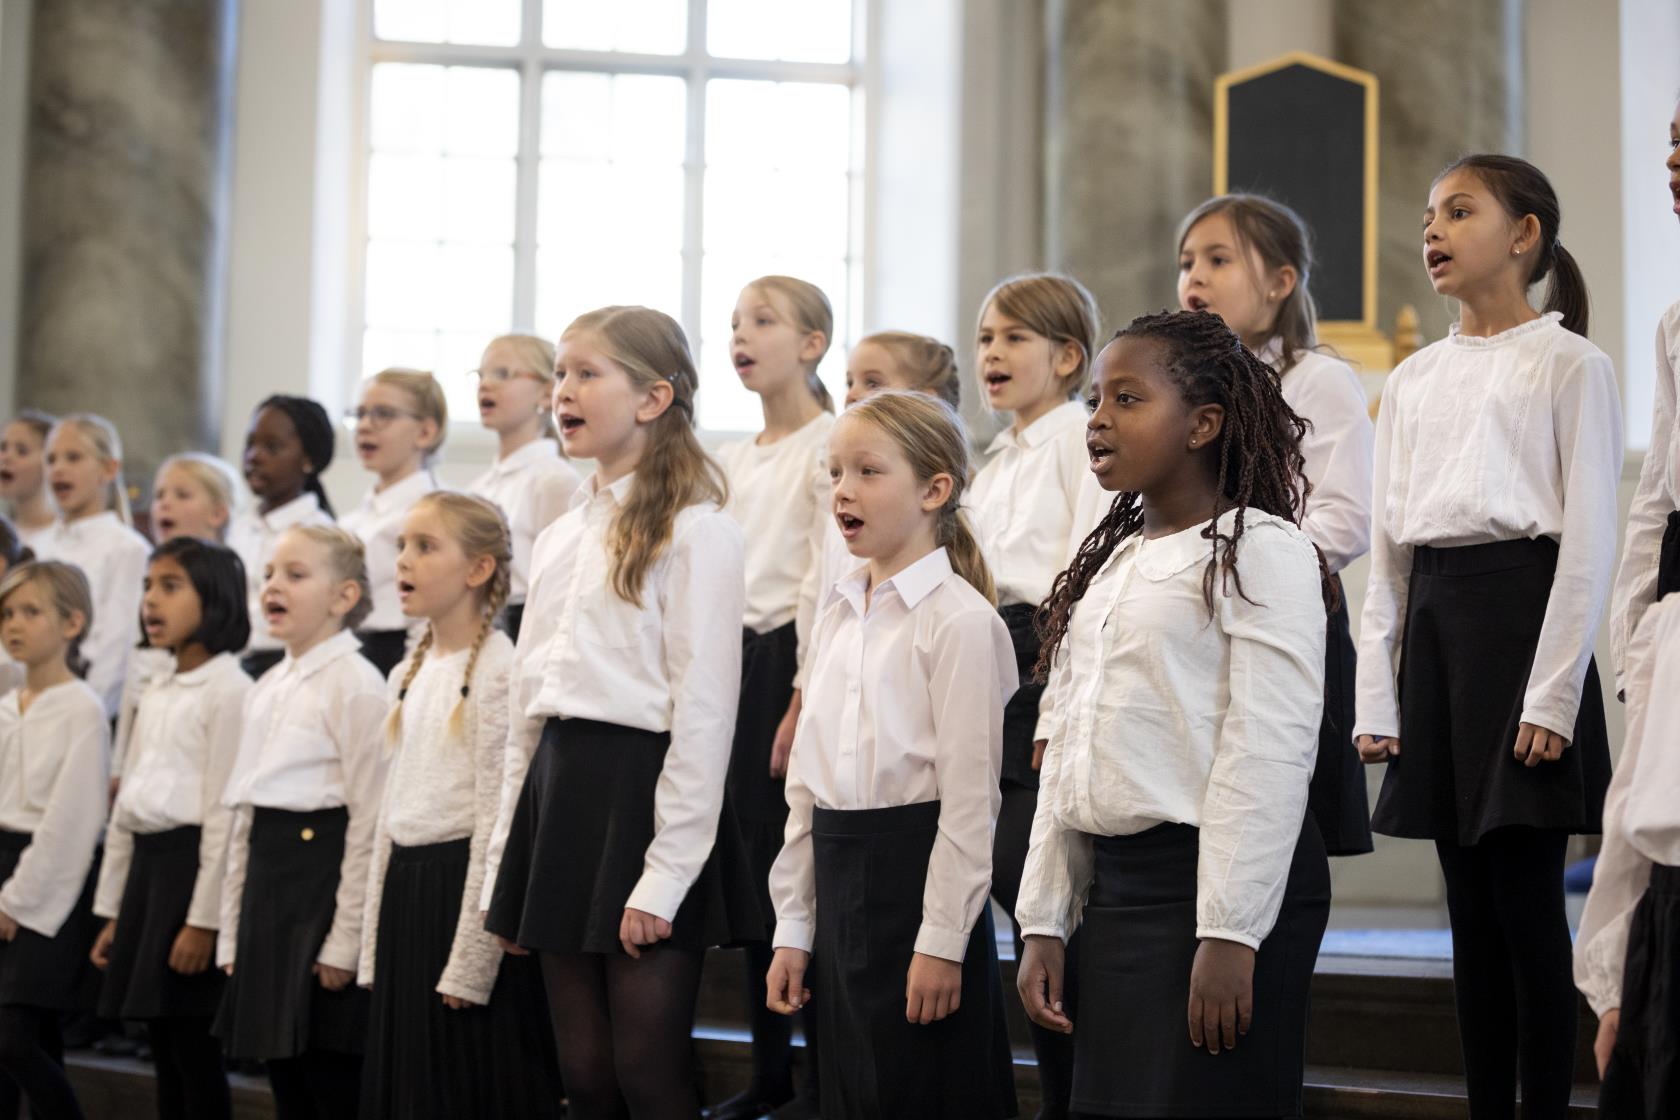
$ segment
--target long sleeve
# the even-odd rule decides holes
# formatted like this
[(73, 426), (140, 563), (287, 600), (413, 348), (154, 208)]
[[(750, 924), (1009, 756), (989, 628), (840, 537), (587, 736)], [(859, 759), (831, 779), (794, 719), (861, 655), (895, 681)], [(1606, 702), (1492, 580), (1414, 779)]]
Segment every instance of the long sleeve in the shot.
[[(115, 919), (119, 912), (132, 860), (133, 844), (132, 834), (118, 823), (113, 813), (106, 827), (100, 871), (97, 883), (93, 907), (94, 914), (100, 918)], [(124, 758), (119, 769), (117, 758), (113, 756), (111, 774), (125, 778), (129, 760)]]
[(810, 543), (810, 561), (800, 586), (795, 618), (796, 636), (796, 670), (793, 688), (804, 689), (816, 619), (822, 600), (829, 588), (825, 585), (830, 576), (826, 563), (826, 535), (832, 522), (832, 483), (829, 477), (824, 455), (810, 482), (815, 512)]
[(88, 661), (87, 682), (101, 698), (108, 717), (119, 714), (131, 651), (139, 639), (139, 618), (147, 553), (143, 540), (129, 533), (110, 555), (104, 585), (92, 588), (96, 600), (94, 617), (82, 644), (81, 653)]
[(744, 611), (744, 555), (740, 530), (722, 514), (697, 518), (682, 539), (673, 543), (661, 596), (666, 677), (673, 685), (670, 742), (655, 791), (654, 834), (644, 857), (644, 871), (625, 905), (671, 921), (713, 848), (733, 734), (740, 687), (742, 618)]
[(504, 750), (508, 737), (508, 676), (506, 660), (499, 666), (481, 665), (474, 688), (476, 712), (472, 729), (475, 779), (475, 822), (471, 842), (468, 868), (452, 950), (436, 989), (439, 994), (456, 996), (481, 1006), (489, 1002), (504, 953), (493, 936), (484, 930), (478, 903), (486, 887), (486, 854), (498, 814)]
[(1572, 739), (1587, 665), (1610, 587), (1615, 559), (1617, 527), (1617, 491), (1624, 449), (1618, 387), (1610, 359), (1595, 351), (1558, 385), (1553, 404), (1563, 489), (1564, 522), (1557, 563), (1520, 718)]
[(388, 782), (380, 803), (375, 826), (365, 887), (360, 938), (360, 954), (357, 967), (357, 985), (370, 988), (374, 982), (376, 971), (376, 949), (384, 886), (388, 868), (391, 845), (388, 828), (389, 803), (392, 795), (392, 787)]
[(1065, 781), (1066, 746), (1059, 732), (1049, 738), (1040, 773), (1040, 789), (1015, 914), (1023, 936), (1053, 936), (1065, 941), (1077, 929), (1094, 874), (1094, 855), (1090, 837), (1059, 822), (1053, 807), (1058, 800), (1060, 788)]
[(1352, 736), (1396, 737), (1400, 734), (1397, 678), (1413, 549), (1396, 541), (1385, 519), (1391, 485), (1405, 486), (1405, 446), (1403, 434), (1395, 431), (1393, 412), (1397, 371), (1389, 377), (1377, 418), (1373, 459), (1371, 562), (1363, 610), (1356, 673), (1356, 718)]
[(218, 929), (216, 963), (221, 969), (235, 963), (238, 928), (248, 857), (248, 848), (254, 810), (249, 804), (233, 808), (221, 898), (221, 919)]
[(225, 880), (234, 810), (223, 804), (222, 797), (237, 758), (243, 723), (244, 703), (251, 686), (241, 673), (235, 687), (228, 689), (212, 703), (206, 722), (208, 752), (202, 788), (202, 813), (199, 866), (187, 915), (187, 924), (200, 929), (217, 929), (222, 916), (221, 894)]
[(332, 924), (318, 956), (319, 963), (355, 972), (360, 949), (363, 903), (386, 767), (382, 726), (387, 713), (382, 693), (369, 691), (347, 697), (345, 726), (337, 729), (349, 819)]
[(1233, 940), (1257, 949), (1275, 923), (1306, 808), (1308, 787), (1316, 758), (1323, 705), (1325, 620), (1317, 558), (1308, 542), (1283, 537), (1277, 528), (1259, 526), (1245, 539), (1239, 561), (1243, 586), (1216, 600), (1221, 626), (1229, 641), (1229, 703), (1224, 714), (1202, 805), (1198, 866), (1197, 937)]
[(108, 724), (89, 710), (87, 718), (77, 719), (67, 742), (41, 746), (64, 754), (41, 820), (10, 877), (0, 889), (0, 910), (23, 926), (49, 938), (55, 936), (73, 910), (83, 890), (105, 822), (108, 797)]
[(500, 757), (500, 783), (496, 813), (486, 845), (483, 883), (478, 907), (481, 912), (489, 909), (514, 815), (530, 763), (540, 742), (544, 720), (527, 717), (517, 688), (511, 687), (511, 678), (516, 675), (518, 657), (535, 647), (534, 625), (523, 627), (514, 668), (509, 669), (510, 685), (507, 694), (506, 734)]
[[(769, 887), (776, 918), (772, 941), (775, 948), (788, 947), (810, 952), (814, 943), (816, 917), (814, 852), (811, 831), (814, 800), (811, 790), (797, 775), (791, 762), (784, 792), (789, 810), (784, 832), (784, 843), (770, 870)], [(796, 756), (802, 745), (797, 731), (792, 751)], [(802, 728), (806, 721), (806, 713), (802, 711), (800, 721)]]
[(1364, 393), (1353, 371), (1339, 361), (1309, 370), (1298, 367), (1284, 377), (1304, 377), (1296, 394), (1295, 411), (1310, 421), (1311, 427), (1300, 443), (1307, 477), (1312, 485), (1301, 527), (1323, 552), (1331, 572), (1340, 572), (1370, 548), (1373, 430)]

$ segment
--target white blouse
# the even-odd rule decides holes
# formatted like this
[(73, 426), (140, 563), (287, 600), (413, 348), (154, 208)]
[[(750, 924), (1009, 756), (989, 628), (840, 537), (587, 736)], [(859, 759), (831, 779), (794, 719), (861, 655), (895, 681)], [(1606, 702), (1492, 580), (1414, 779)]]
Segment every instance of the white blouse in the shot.
[(814, 635), (812, 682), (801, 713), (788, 771), (786, 841), (770, 872), (769, 884), (778, 919), (773, 944), (810, 951), (817, 919), (811, 825), (813, 808), (859, 810), (939, 801), (938, 833), (928, 863), (917, 952), (959, 962), (990, 891), (992, 839), (999, 803), (1003, 708), (1019, 684), (1009, 632), (990, 602), (953, 571), (945, 549), (939, 548), (878, 585), (865, 606), (869, 569), (860, 568), (832, 589)]
[(385, 775), (383, 725), (387, 710), (385, 680), (361, 654), (356, 636), (343, 630), (296, 658), (289, 655), (252, 686), (246, 701), (238, 753), (222, 802), (236, 811), (229, 843), (217, 956), (218, 966), (233, 963), (253, 812), (256, 806), (302, 812), (347, 806), (349, 818), (333, 922), (317, 960), (353, 972), (357, 966), (368, 865)]
[(99, 917), (115, 918), (119, 912), (131, 862), (135, 834), (155, 834), (190, 825), (201, 826), (199, 866), (186, 921), (199, 929), (216, 929), (221, 919), (221, 896), (232, 813), (220, 800), (239, 747), (245, 700), (253, 684), (233, 654), (221, 653), (190, 672), (169, 672), (141, 697), (120, 788), (107, 833), (94, 910)]
[(0, 646), (0, 695), (10, 692), (22, 686), (26, 678), (26, 670), (24, 665), (12, 659), (2, 646)]
[(40, 692), (26, 712), (20, 712), (17, 690), (0, 699), (0, 828), (33, 835), (10, 878), (0, 888), (0, 910), (23, 926), (49, 938), (56, 935), (76, 905), (93, 864), (108, 801), (109, 723), (97, 694), (83, 681), (72, 680)]
[(270, 562), (279, 537), (288, 529), (299, 526), (332, 525), (333, 519), (321, 506), (315, 493), (306, 491), (294, 499), (266, 513), (261, 512), (260, 503), (253, 502), (234, 516), (227, 530), (227, 545), (239, 555), (244, 566), (247, 586), (247, 604), (251, 636), (247, 649), (253, 651), (269, 651), (281, 649), (281, 643), (269, 634), (261, 600), (265, 569)]
[[(1365, 392), (1357, 374), (1345, 361), (1308, 349), (1297, 353), (1295, 364), (1282, 374), (1281, 393), (1288, 406), (1312, 425), (1300, 441), (1306, 476), (1311, 486), (1301, 526), (1323, 552), (1330, 572), (1337, 573), (1366, 553), (1370, 547), (1372, 471), (1374, 433)], [(1281, 363), (1281, 343), (1274, 339), (1259, 356), (1275, 368)]]
[[(1074, 610), (1048, 686), (1058, 699), (1040, 777), (1040, 794), (1016, 914), (1024, 933), (1066, 938), (1079, 923), (1093, 876), (1092, 835), (1131, 836), (1168, 821), (1198, 826), (1197, 938), (1222, 938), (1258, 948), (1275, 923), (1303, 821), (1322, 711), (1326, 622), (1317, 557), (1307, 534), (1281, 518), (1248, 508), (1236, 560), (1243, 591), (1215, 574), (1214, 615), (1210, 623), (1202, 582), (1214, 546), (1201, 536), (1206, 524), (1156, 539), (1130, 536), (1107, 558)], [(1220, 517), (1221, 530), (1230, 533), (1236, 512)]]
[(488, 499), (500, 507), (508, 521), (512, 539), (513, 558), (509, 604), (521, 604), (526, 601), (533, 544), (540, 532), (564, 513), (581, 479), (551, 438), (538, 438), (497, 461), (468, 487), (470, 493)]
[(998, 434), (989, 447), (990, 458), (978, 472), (964, 502), (993, 575), (1000, 605), (1019, 603), (1037, 606), (1048, 594), (1055, 577), (1067, 566), (1082, 489), (1090, 482), (1089, 455), (1086, 445), (1087, 410), (1081, 402), (1067, 401), (1032, 423), (1019, 434), (1011, 426)]
[(87, 681), (99, 695), (108, 718), (117, 715), (131, 650), (141, 638), (139, 619), (143, 581), (152, 545), (110, 510), (71, 522), (61, 521), (41, 533), (33, 546), (37, 558), (59, 560), (79, 566), (89, 581), (93, 603), (93, 619), (81, 644), (81, 653), (88, 661)]
[(387, 488), (370, 490), (357, 508), (342, 515), (338, 524), (357, 535), (364, 545), (373, 605), (372, 611), (362, 625), (363, 630), (372, 632), (408, 630), (412, 622), (403, 614), (396, 586), (397, 541), (408, 512), (421, 497), (440, 487), (430, 469), (422, 469)]
[[(508, 681), (513, 652), (512, 642), (499, 630), (488, 635), (478, 659), (459, 734), (450, 732), (450, 717), (458, 703), (470, 649), (426, 658), (403, 700), (400, 742), (385, 747), (393, 757), (381, 806), (366, 894), (359, 984), (370, 987), (375, 981), (377, 938), (384, 885), (392, 845), (421, 846), (470, 837), (469, 863), (451, 951), (436, 987), (438, 994), (456, 996), (481, 1006), (489, 1002), (503, 954), (494, 936), (483, 930), (479, 900), (485, 888), (485, 857), (497, 814), (508, 723)], [(393, 674), (389, 698), (394, 704), (409, 664), (406, 660)]]
[(1610, 359), (1586, 339), (1563, 328), (1555, 312), (1487, 338), (1452, 335), (1413, 354), (1388, 377), (1378, 417), (1374, 458), (1372, 563), (1365, 601), (1358, 661), (1354, 735), (1400, 736), (1396, 682), (1414, 547), (1451, 547), (1545, 536), (1559, 542), (1556, 570), (1519, 719), (1572, 736), (1588, 661), (1609, 590), (1617, 541), (1617, 493), (1623, 450), (1619, 390)]
[(1655, 383), (1651, 435), (1628, 516), (1623, 554), (1614, 587), (1611, 617), (1611, 650), (1618, 691), (1623, 691), (1627, 647), (1645, 612), (1655, 601), (1660, 550), (1668, 515), (1680, 507), (1680, 426), (1676, 426), (1676, 381), (1680, 374), (1680, 300), (1666, 310), (1657, 330)]
[(640, 606), (622, 600), (612, 588), (607, 532), (635, 477), (633, 473), (600, 490), (594, 476), (573, 495), (572, 508), (536, 541), (527, 611), (511, 670), (510, 731), (497, 826), (488, 857), (486, 885), (493, 884), (525, 773), (548, 718), (582, 718), (671, 735), (653, 805), (655, 833), (644, 858), (644, 872), (625, 905), (671, 920), (710, 855), (722, 801), (740, 688), (744, 576), (743, 544), (739, 526), (712, 503), (693, 504), (676, 514), (671, 540), (645, 575)]

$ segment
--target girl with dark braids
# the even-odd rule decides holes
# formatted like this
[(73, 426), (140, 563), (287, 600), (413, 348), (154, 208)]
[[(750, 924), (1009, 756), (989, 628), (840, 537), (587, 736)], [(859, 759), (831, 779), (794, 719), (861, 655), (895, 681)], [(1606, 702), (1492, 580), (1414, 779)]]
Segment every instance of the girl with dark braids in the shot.
[[(1074, 1037), (1073, 1112), (1102, 1116), (1299, 1117), (1308, 988), (1329, 905), (1328, 860), (1307, 803), (1321, 717), (1327, 608), (1335, 598), (1323, 557), (1298, 525), (1307, 485), (1299, 444), (1306, 425), (1283, 401), (1277, 375), (1210, 312), (1176, 312), (1140, 317), (1115, 336), (1096, 361), (1087, 436), (1092, 474), (1116, 499), (1040, 608), (1044, 644), (1037, 671), (1048, 676), (1051, 717), (1031, 844), (1016, 914), (1027, 943), (1017, 981), (1029, 1015), (1039, 1025)], [(1065, 940), (1082, 925), (1077, 1009), (1064, 1003)]]

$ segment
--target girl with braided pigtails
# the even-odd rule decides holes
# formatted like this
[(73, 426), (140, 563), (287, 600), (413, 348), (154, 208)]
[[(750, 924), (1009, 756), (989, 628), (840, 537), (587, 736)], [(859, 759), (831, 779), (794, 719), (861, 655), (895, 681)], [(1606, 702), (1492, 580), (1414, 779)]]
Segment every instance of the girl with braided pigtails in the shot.
[(391, 678), (392, 704), (385, 728), (391, 765), (376, 829), (362, 929), (359, 984), (373, 988), (369, 1046), (363, 1078), (362, 1117), (550, 1117), (558, 1115), (557, 1069), (533, 958), (508, 957), (482, 924), (479, 908), (488, 844), (497, 813), (508, 722), (508, 683), (513, 645), (494, 622), (510, 593), (512, 566), (510, 530), (498, 507), (481, 497), (437, 490), (421, 498), (406, 516), (398, 541), (396, 586), (406, 617), (428, 623), (415, 648)]
[[(1325, 849), (1307, 805), (1322, 708), (1327, 610), (1336, 597), (1322, 556), (1299, 525), (1307, 484), (1299, 445), (1306, 425), (1284, 401), (1276, 374), (1212, 313), (1178, 312), (1141, 317), (1119, 332), (1097, 358), (1086, 437), (1092, 474), (1116, 500), (1056, 582), (1040, 614), (1050, 722), (1036, 815), (1016, 915), (1027, 942), (1017, 984), (1032, 1020), (1074, 1038), (1072, 1111), (1101, 1116), (1295, 1117), (1301, 1106), (1308, 986), (1328, 914), (1330, 887)], [(1083, 924), (1077, 1017), (1063, 1004), (1065, 939)]]

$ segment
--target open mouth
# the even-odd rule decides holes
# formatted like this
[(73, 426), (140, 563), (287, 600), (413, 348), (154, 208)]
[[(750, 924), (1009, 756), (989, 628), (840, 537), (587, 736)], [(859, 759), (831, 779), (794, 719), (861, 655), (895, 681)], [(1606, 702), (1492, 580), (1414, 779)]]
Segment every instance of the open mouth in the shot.
[(1113, 449), (1097, 443), (1087, 443), (1090, 469), (1094, 472), (1102, 470), (1112, 459)]
[(369, 439), (362, 439), (357, 441), (356, 446), (358, 455), (364, 458), (370, 457), (376, 454), (380, 448), (376, 441)]
[(737, 352), (733, 357), (733, 362), (738, 374), (744, 374), (756, 365), (756, 360), (744, 353)]
[(51, 484), (51, 488), (56, 498), (61, 502), (68, 497), (74, 492), (74, 485), (68, 482), (56, 481)]
[(1431, 277), (1438, 275), (1451, 260), (1451, 256), (1438, 249), (1430, 249), (1426, 255), (1426, 264)]
[[(1671, 195), (1674, 200), (1673, 208), (1676, 213), (1680, 213), (1680, 179), (1671, 179), (1670, 184)], [(0, 478), (4, 478), (3, 473), (0, 473)]]
[(400, 596), (405, 598), (415, 590), (415, 586), (411, 581), (399, 580), (396, 585)]
[(573, 434), (581, 428), (585, 422), (583, 418), (570, 414), (562, 413), (557, 416), (560, 429), (563, 435)]
[(864, 524), (863, 520), (848, 513), (840, 513), (835, 516), (843, 538), (850, 540), (855, 538), (861, 530)]
[(995, 371), (985, 374), (985, 383), (988, 393), (995, 394), (1000, 391), (1008, 383), (1012, 380), (1012, 375), (999, 371)]
[(156, 523), (159, 533), (166, 537), (173, 535), (178, 523), (173, 518), (164, 518), (160, 517)]
[(1207, 311), (1210, 307), (1209, 302), (1203, 297), (1196, 295), (1190, 295), (1186, 301), (1189, 310), (1195, 312)]
[(283, 605), (274, 601), (265, 601), (263, 605), (264, 617), (270, 625), (287, 616), (289, 610)]
[(16, 477), (14, 472), (9, 469), (0, 468), (0, 485), (10, 485), (14, 482)]
[(145, 615), (142, 620), (143, 628), (149, 633), (162, 628), (165, 624), (163, 619), (153, 615)]
[(481, 413), (488, 412), (494, 409), (496, 405), (495, 400), (488, 396), (480, 396), (478, 400), (478, 407)]

